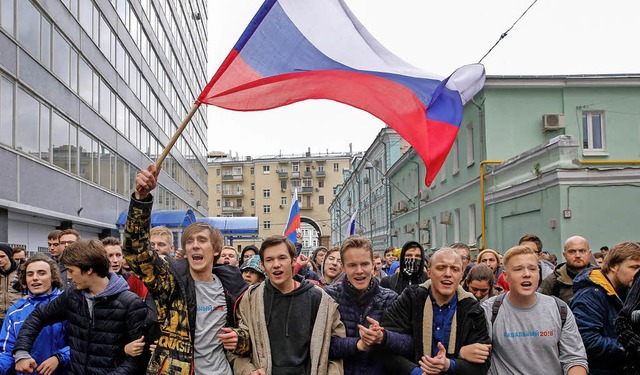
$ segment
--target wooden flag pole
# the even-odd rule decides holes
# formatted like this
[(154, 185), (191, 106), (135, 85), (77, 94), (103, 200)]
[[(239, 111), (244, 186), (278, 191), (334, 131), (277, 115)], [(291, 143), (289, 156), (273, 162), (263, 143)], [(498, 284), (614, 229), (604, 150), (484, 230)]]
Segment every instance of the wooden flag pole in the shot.
[(192, 108), (183, 121), (163, 151), (157, 159), (155, 163), (156, 170), (160, 168), (164, 160), (171, 150), (193, 116), (200, 107), (200, 103), (195, 103)]

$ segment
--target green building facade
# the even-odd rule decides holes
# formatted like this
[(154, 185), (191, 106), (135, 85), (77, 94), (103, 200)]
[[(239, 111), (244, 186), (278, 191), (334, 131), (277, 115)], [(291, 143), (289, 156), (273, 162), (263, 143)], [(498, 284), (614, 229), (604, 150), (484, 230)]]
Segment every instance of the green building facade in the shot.
[(457, 139), (441, 171), (430, 188), (424, 185), (425, 167), (412, 148), (389, 169), (387, 174), (391, 220), (388, 242), (398, 247), (408, 240), (418, 240), (431, 250), (456, 242), (464, 242), (478, 249), (491, 248), (503, 253), (518, 242), (522, 234), (535, 233), (542, 239), (545, 249), (561, 257), (562, 247), (565, 239), (575, 234), (585, 236), (594, 250), (626, 240), (636, 240), (640, 213), (636, 208), (640, 190), (640, 75), (599, 75), (580, 76), (488, 77), (485, 88), (466, 106)]

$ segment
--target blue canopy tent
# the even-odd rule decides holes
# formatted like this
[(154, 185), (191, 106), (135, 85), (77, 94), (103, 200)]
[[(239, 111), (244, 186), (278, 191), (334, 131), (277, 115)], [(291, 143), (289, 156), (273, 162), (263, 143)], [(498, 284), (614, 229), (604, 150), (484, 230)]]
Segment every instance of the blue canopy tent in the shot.
[[(151, 212), (151, 227), (162, 226), (166, 226), (175, 234), (174, 237), (174, 245), (177, 249), (180, 245), (181, 234), (183, 229), (190, 224), (196, 222), (196, 218), (194, 212), (190, 209), (186, 210), (159, 210)], [(118, 228), (121, 235), (121, 240), (123, 240), (124, 227), (126, 222), (128, 211), (124, 210), (119, 216), (116, 225)]]
[(229, 239), (229, 244), (232, 245), (234, 239), (253, 239), (258, 238), (259, 233), (258, 228), (259, 223), (257, 217), (200, 217), (195, 220), (199, 222), (204, 222), (209, 224), (221, 231), (222, 235), (227, 239)]

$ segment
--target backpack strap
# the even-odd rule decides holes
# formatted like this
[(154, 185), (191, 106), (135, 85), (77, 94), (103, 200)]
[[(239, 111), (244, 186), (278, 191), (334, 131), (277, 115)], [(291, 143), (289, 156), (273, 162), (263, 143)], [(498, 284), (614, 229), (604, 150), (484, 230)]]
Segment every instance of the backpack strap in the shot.
[(492, 314), (491, 321), (492, 325), (493, 325), (497, 317), (500, 308), (505, 296), (505, 294), (501, 294), (497, 296), (492, 305)]
[(561, 317), (562, 327), (564, 327), (567, 317), (567, 313), (568, 307), (566, 303), (564, 301), (559, 298), (555, 296), (552, 297), (556, 300), (555, 301), (557, 306)]

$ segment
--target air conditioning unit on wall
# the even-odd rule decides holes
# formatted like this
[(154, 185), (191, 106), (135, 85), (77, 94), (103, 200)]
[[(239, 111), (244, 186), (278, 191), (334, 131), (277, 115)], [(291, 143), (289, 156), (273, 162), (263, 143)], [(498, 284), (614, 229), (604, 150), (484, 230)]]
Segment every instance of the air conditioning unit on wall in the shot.
[(543, 114), (543, 129), (548, 131), (549, 130), (556, 130), (565, 128), (565, 114)]

